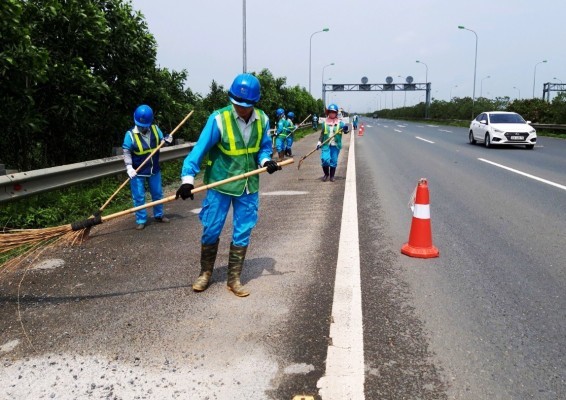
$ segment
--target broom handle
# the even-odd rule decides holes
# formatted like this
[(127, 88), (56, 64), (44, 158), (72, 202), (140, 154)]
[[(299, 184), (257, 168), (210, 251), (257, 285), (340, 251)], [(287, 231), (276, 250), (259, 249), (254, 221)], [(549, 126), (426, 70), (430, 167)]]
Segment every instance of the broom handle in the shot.
[(300, 126), (304, 124), (307, 120), (309, 117), (310, 119), (311, 114), (310, 114), (298, 125)]
[[(110, 197), (102, 206), (98, 211), (102, 212), (105, 208), (130, 180), (129, 176), (123, 183)], [(146, 163), (165, 143), (163, 140), (156, 149), (152, 151), (152, 152), (142, 163), (136, 170), (136, 172), (140, 170)], [(187, 120), (191, 116), (194, 110), (185, 117), (169, 135), (173, 136), (176, 132)]]
[[(235, 176), (219, 181), (206, 185), (195, 188), (190, 193), (193, 194), (216, 187), (221, 185), (253, 176), (267, 171), (267, 167), (263, 167), (246, 173)], [(139, 210), (151, 207), (173, 201), (176, 199), (176, 195), (171, 195), (171, 196), (136, 207), (102, 217), (102, 222), (104, 222), (119, 217), (135, 212)], [(294, 159), (288, 159), (277, 163), (280, 166), (285, 166), (293, 163)]]
[(293, 133), (301, 127), (311, 115), (310, 113), (300, 124), (296, 125), (295, 126), (294, 130), (290, 133)]

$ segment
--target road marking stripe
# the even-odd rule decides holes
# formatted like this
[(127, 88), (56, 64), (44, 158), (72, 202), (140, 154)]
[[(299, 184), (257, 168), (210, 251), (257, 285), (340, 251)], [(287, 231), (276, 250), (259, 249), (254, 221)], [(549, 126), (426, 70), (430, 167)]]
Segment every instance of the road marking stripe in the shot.
[(395, 133), (396, 132), (402, 133), (402, 131), (397, 129), (394, 129)]
[(330, 328), (331, 343), (328, 348), (325, 374), (318, 382), (319, 393), (322, 399), (352, 399), (365, 400), (364, 387), (364, 360), (362, 315), (358, 222), (356, 186), (355, 151), (354, 135), (350, 135), (350, 142), (341, 226), (332, 313), (332, 320)]
[(566, 190), (566, 186), (529, 174), (497, 163), (481, 158), (477, 159), (481, 161), (498, 167), (515, 173), (524, 176), (538, 181), (558, 188), (564, 190)]
[(420, 137), (416, 136), (417, 139), (433, 144), (435, 143), (435, 142), (425, 139), (424, 139)]

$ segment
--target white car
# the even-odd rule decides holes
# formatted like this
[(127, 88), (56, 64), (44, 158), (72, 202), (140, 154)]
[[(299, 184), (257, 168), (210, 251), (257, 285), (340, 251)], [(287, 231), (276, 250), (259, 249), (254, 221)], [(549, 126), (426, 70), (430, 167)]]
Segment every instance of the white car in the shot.
[(490, 112), (484, 112), (478, 115), (475, 119), (471, 121), (469, 133), (469, 141), (472, 145), (479, 141), (484, 143), (485, 147), (491, 147), (495, 145), (502, 145), (517, 144), (524, 145), (528, 149), (533, 149), (537, 139), (536, 130), (530, 125), (531, 121), (525, 121), (519, 114), (512, 112), (492, 111)]

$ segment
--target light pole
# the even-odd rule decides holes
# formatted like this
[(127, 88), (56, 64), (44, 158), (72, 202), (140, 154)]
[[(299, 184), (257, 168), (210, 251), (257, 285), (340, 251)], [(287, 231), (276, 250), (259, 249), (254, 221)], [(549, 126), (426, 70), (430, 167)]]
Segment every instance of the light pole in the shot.
[[(404, 100), (403, 107), (407, 106), (406, 105), (406, 91), (404, 87)], [(403, 77), (399, 75), (397, 76), (403, 79)]]
[(425, 93), (427, 94), (426, 99), (427, 97), (427, 101), (425, 109), (425, 118), (428, 119), (429, 115), (430, 94), (429, 92), (428, 81), (428, 68), (427, 64), (419, 60), (416, 60), (416, 63), (420, 63), (424, 65), (425, 65), (426, 69), (425, 82)]
[(450, 92), (450, 103), (452, 100), (452, 89), (455, 88), (459, 87), (457, 86), (459, 85), (454, 85), (453, 88), (451, 87)]
[(518, 90), (519, 97), (518, 95), (519, 101), (521, 98), (520, 89), (514, 86), (513, 88), (517, 90)]
[(475, 53), (474, 74), (473, 95), (472, 102), (472, 120), (474, 117), (474, 113), (475, 97), (476, 79), (477, 59), (477, 58), (478, 36), (476, 32), (463, 26), (458, 26), (459, 29), (467, 30), (475, 34), (476, 39), (475, 46)]
[(532, 97), (534, 100), (535, 96), (535, 90), (536, 78), (536, 74), (537, 66), (542, 63), (547, 63), (547, 60), (544, 60), (535, 64), (534, 70), (533, 87)]
[(243, 73), (246, 73), (247, 67), (246, 52), (247, 54), (246, 45), (246, 0), (243, 0)]
[(425, 84), (429, 83), (428, 82), (428, 68), (427, 64), (419, 60), (416, 60), (416, 63), (420, 63), (424, 65), (425, 65), (426, 69)]
[(323, 67), (322, 70), (322, 96), (323, 104), (325, 104), (325, 94), (326, 92), (324, 86), (324, 73), (326, 68), (330, 66), (334, 66), (335, 65), (334, 61), (333, 63), (328, 64)]
[(329, 28), (324, 28), (320, 31), (317, 31), (311, 34), (309, 44), (309, 94), (311, 94), (312, 96), (311, 89), (311, 73), (312, 67), (311, 69), (312, 51), (312, 38), (315, 34), (329, 31)]
[(480, 98), (482, 97), (483, 91), (483, 82), (486, 78), (487, 79), (491, 77), (489, 75), (481, 79), (480, 88)]
[(559, 81), (562, 85), (563, 84), (562, 80), (559, 79), (555, 77), (554, 77), (551, 79)]

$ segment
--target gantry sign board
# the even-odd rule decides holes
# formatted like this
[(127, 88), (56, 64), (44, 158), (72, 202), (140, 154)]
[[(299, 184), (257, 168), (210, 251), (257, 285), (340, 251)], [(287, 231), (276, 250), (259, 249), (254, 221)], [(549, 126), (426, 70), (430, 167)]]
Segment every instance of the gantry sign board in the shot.
[(427, 91), (427, 85), (430, 89), (430, 83), (393, 83), (372, 84), (367, 83), (365, 84), (323, 84), (323, 91), (415, 91), (420, 90)]

